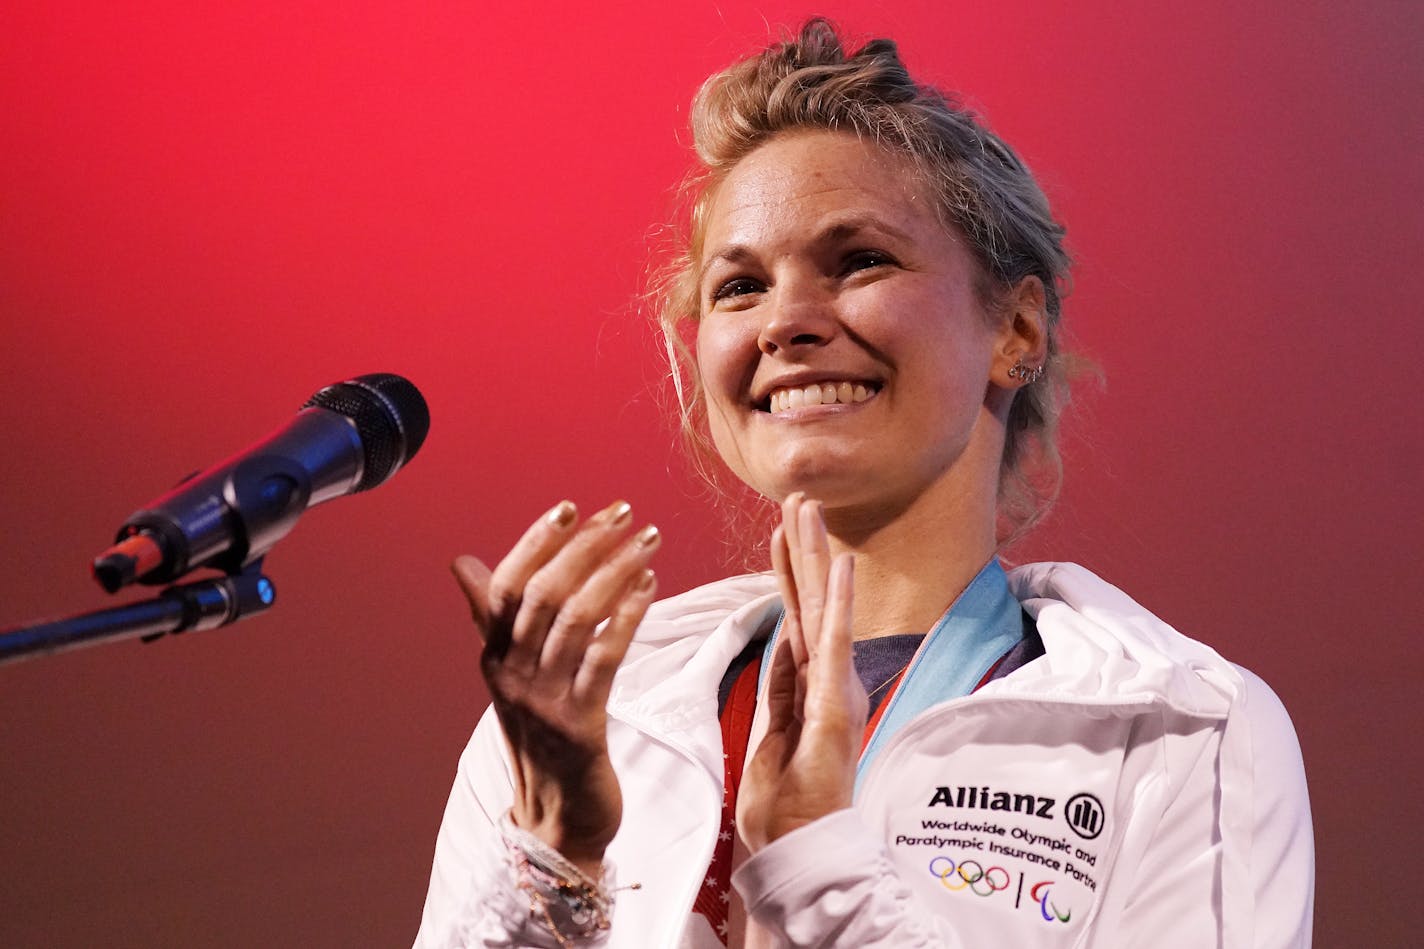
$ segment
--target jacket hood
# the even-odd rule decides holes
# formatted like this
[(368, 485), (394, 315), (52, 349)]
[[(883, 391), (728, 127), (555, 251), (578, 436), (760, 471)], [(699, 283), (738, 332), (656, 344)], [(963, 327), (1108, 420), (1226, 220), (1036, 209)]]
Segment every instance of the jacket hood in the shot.
[(1244, 687), (1240, 673), (1214, 650), (1179, 633), (1115, 587), (1075, 563), (1036, 563), (1017, 567), (1008, 573), (1010, 590), (1036, 622), (1046, 654), (1016, 674), (986, 686), (982, 693), (1029, 693), (1042, 697), (1062, 696), (1114, 704), (1163, 702), (1178, 712), (1208, 719), (1224, 719)]

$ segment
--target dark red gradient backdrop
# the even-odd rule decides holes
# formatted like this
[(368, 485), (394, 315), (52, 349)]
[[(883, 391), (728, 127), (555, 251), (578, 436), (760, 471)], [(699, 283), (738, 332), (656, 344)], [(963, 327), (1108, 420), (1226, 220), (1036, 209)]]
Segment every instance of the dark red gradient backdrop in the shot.
[[(141, 4), (9, 3), (0, 14), (0, 486), (0, 626), (105, 605), (86, 565), (132, 508), (281, 423), (320, 385), (370, 370), (405, 373), (427, 393), (435, 421), (424, 453), (387, 487), (313, 511), (268, 560), (281, 594), (276, 611), (239, 627), (142, 646), (131, 642), (0, 668), (0, 944), (8, 946), (398, 946), (415, 934), (437, 824), (458, 753), (483, 704), (474, 638), (445, 564), (458, 552), (497, 556), (532, 517), (566, 494), (588, 508), (624, 496), (667, 534), (659, 572), (669, 592), (720, 573), (719, 529), (683, 470), (659, 404), (657, 351), (635, 305), (652, 240), (686, 160), (685, 107), (702, 76), (810, 12), (792, 3), (639, 2), (513, 11), (514, 4)], [(1311, 779), (1320, 857), (1317, 929), (1321, 946), (1407, 944), (1405, 898), (1419, 890), (1419, 574), (1424, 414), (1419, 396), (1424, 69), (1419, 3), (832, 3), (821, 6), (857, 35), (894, 35), (920, 76), (966, 92), (1039, 171), (1068, 226), (1079, 269), (1067, 313), (1080, 344), (1106, 368), (1107, 389), (1082, 401), (1062, 508), (1021, 554), (1088, 562), (1175, 624), (1267, 677), (1294, 713)]]

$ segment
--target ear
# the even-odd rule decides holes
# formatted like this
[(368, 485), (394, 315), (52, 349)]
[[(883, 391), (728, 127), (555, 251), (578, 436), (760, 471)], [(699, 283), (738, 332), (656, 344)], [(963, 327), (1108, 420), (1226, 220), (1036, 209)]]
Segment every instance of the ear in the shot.
[(1011, 289), (1005, 302), (1003, 322), (999, 330), (991, 374), (992, 382), (1006, 389), (1018, 389), (1035, 377), (1029, 375), (1043, 366), (1047, 358), (1048, 330), (1047, 300), (1044, 286), (1039, 277), (1030, 275), (1023, 278)]

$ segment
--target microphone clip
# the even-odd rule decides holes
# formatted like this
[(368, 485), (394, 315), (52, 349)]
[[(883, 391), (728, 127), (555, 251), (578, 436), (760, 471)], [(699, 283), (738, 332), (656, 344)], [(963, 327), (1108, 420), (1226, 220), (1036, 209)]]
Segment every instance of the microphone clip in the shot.
[(178, 626), (145, 634), (138, 637), (145, 643), (154, 641), (170, 633), (176, 635), (192, 630), (206, 630), (228, 625), (249, 615), (267, 610), (274, 604), (276, 593), (274, 583), (262, 573), (263, 558), (259, 558), (240, 571), (223, 576), (173, 585), (163, 590), (157, 598), (176, 603), (181, 609)]

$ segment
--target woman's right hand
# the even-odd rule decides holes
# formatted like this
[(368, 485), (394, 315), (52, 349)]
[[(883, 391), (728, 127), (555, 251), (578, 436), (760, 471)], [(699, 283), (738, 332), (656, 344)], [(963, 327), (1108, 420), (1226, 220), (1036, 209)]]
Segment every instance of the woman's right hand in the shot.
[(480, 666), (511, 753), (514, 772), (513, 823), (540, 838), (594, 879), (599, 877), (604, 852), (621, 822), (622, 798), (608, 754), (606, 704), (613, 677), (653, 597), (656, 583), (648, 564), (661, 539), (651, 524), (629, 537), (632, 521), (630, 505), (619, 501), (580, 524), (574, 504), (564, 500), (533, 525), (492, 572), (474, 556), (458, 556), (451, 568), (467, 599), (484, 643)]

